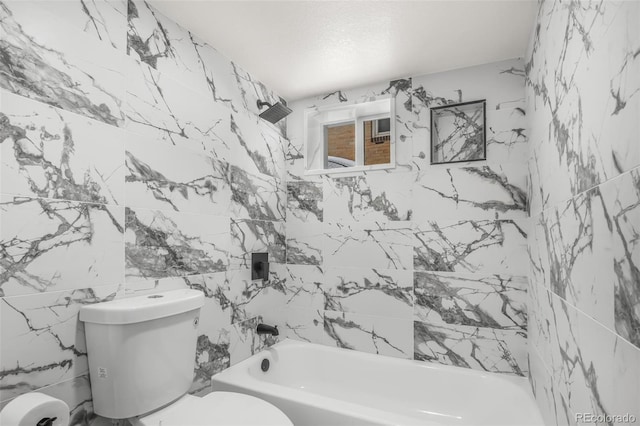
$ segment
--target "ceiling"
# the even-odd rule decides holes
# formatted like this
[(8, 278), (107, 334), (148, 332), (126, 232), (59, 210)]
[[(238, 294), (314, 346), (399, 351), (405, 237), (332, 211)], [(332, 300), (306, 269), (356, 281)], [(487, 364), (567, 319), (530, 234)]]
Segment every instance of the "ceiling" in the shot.
[(536, 11), (536, 0), (458, 0), (388, 1), (268, 1), (150, 0), (157, 9), (200, 37), (289, 101), (309, 96), (391, 79), (425, 74), (512, 58), (524, 55), (532, 29)]

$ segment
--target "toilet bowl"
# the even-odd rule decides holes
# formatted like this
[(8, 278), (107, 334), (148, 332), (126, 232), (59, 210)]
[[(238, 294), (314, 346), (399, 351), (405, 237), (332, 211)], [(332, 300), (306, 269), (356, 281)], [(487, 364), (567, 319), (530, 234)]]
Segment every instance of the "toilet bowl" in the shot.
[(214, 392), (202, 397), (187, 395), (192, 384), (200, 317), (200, 310), (204, 303), (204, 295), (200, 291), (185, 289), (88, 305), (81, 307), (79, 317), (84, 323), (94, 411), (100, 416), (111, 419), (127, 419), (135, 425), (143, 426), (252, 425), (268, 426), (273, 425), (290, 426), (293, 424), (284, 413), (274, 406), (256, 397), (238, 393), (224, 392)]
[(293, 426), (293, 424), (285, 414), (276, 407), (265, 401), (255, 397), (243, 394), (228, 392), (213, 392), (203, 397), (197, 397), (189, 395), (185, 395), (177, 401), (149, 415), (131, 420), (132, 426), (211, 426), (215, 425), (234, 426)]

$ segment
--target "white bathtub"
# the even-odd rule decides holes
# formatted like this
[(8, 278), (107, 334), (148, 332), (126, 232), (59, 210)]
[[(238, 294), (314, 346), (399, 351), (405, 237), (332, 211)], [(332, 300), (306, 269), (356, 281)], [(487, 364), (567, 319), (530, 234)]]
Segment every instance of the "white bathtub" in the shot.
[[(504, 425), (544, 425), (526, 378), (480, 372), (454, 367), (392, 358), (290, 340), (286, 340), (212, 377), (213, 390), (224, 390), (245, 393), (259, 397), (275, 405), (287, 414), (296, 426), (313, 425)], [(261, 370), (262, 359), (269, 359), (270, 367), (266, 373)]]

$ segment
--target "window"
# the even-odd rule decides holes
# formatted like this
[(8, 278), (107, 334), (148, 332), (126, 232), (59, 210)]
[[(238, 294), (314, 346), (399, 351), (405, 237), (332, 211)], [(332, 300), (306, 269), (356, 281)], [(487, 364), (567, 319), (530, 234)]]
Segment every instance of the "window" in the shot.
[(373, 136), (375, 137), (386, 136), (390, 135), (391, 121), (389, 117), (384, 119), (380, 119), (373, 122)]
[(305, 174), (330, 174), (334, 173), (393, 168), (395, 164), (394, 142), (393, 138), (395, 121), (390, 118), (394, 116), (394, 98), (385, 95), (364, 103), (345, 105), (341, 104), (333, 106), (308, 109), (305, 113)]

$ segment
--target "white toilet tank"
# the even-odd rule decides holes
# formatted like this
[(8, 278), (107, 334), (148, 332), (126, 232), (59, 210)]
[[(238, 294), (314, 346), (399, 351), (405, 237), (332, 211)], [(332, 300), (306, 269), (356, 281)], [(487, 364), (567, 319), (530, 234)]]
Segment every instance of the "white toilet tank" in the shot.
[(80, 320), (84, 322), (94, 409), (99, 416), (115, 419), (131, 418), (151, 411), (169, 403), (183, 395), (189, 390), (193, 379), (198, 325), (200, 310), (204, 303), (204, 294), (195, 290), (176, 290), (152, 295), (122, 299), (81, 307)]

